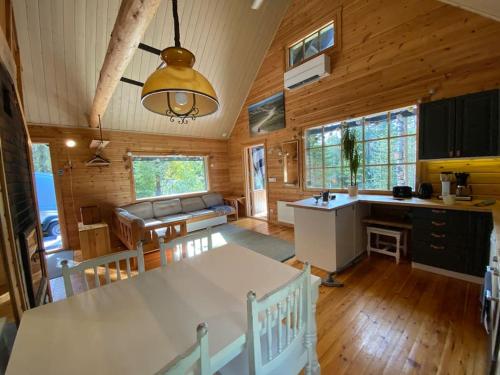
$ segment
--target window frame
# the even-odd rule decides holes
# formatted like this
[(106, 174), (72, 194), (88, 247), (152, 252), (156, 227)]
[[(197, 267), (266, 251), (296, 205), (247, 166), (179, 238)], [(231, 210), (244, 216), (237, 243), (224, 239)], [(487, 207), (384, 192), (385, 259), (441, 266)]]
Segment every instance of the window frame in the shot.
[[(328, 17), (321, 19), (320, 22), (315, 23), (314, 27), (309, 28), (309, 32), (305, 34), (301, 34), (302, 36), (286, 43), (284, 48), (285, 62), (285, 71), (288, 71), (299, 66), (312, 59), (322, 54), (329, 54), (341, 48), (341, 18), (342, 8), (338, 8)], [(290, 65), (290, 49), (299, 42), (303, 42), (303, 46), (306, 39), (316, 33), (319, 33), (325, 27), (332, 23), (333, 24), (334, 36), (333, 45), (307, 58), (304, 58), (301, 62), (294, 65)]]
[[(338, 124), (342, 128), (347, 123), (358, 120), (362, 120), (362, 141), (358, 142), (362, 144), (362, 159), (359, 167), (361, 172), (363, 187), (360, 191), (372, 194), (388, 194), (392, 191), (391, 178), (391, 167), (401, 165), (415, 165), (415, 189), (418, 185), (419, 180), (418, 135), (419, 107), (418, 104), (410, 104), (408, 105), (399, 107), (385, 111), (381, 111), (343, 120), (338, 120), (318, 125), (314, 125), (304, 128), (302, 135), (303, 140), (302, 151), (303, 155), (302, 162), (302, 182), (304, 191), (311, 192), (317, 192), (325, 189), (338, 192), (346, 191), (348, 187), (332, 188), (326, 188), (324, 171), (328, 169), (340, 169), (340, 171), (347, 167), (346, 162), (343, 157), (341, 148), (341, 164), (337, 167), (325, 167), (325, 154), (324, 149), (328, 147), (341, 147), (341, 143), (338, 145), (324, 145), (323, 136), (326, 127)], [(391, 136), (390, 126), (391, 114), (411, 107), (414, 107), (416, 122), (415, 133), (402, 135)], [(391, 139), (415, 137), (415, 162), (391, 163), (390, 143)], [(387, 190), (373, 189), (365, 189), (364, 185), (367, 167), (373, 167), (380, 166), (387, 167), (388, 172), (387, 183)], [(385, 113), (387, 117), (387, 136), (381, 138), (365, 139), (365, 118), (373, 117)], [(366, 164), (366, 143), (378, 140), (387, 140), (387, 164)], [(307, 150), (312, 149), (322, 149), (322, 168), (307, 168), (306, 162), (307, 156)], [(321, 128), (322, 140), (322, 145), (318, 147), (307, 147), (306, 134), (308, 130)], [(318, 188), (314, 187), (308, 187), (307, 181), (310, 169), (317, 170), (322, 170), (323, 178), (322, 187)]]
[[(176, 153), (171, 152), (167, 153), (156, 153), (152, 154), (146, 152), (142, 153), (131, 153), (128, 157), (129, 164), (132, 201), (135, 202), (151, 201), (169, 199), (193, 197), (208, 193), (211, 191), (211, 180), (209, 162), (211, 157), (209, 154), (193, 153), (184, 152)], [(134, 169), (134, 158), (147, 157), (159, 158), (176, 157), (180, 157), (178, 156), (199, 157), (204, 159), (204, 164), (206, 187), (206, 191), (184, 193), (171, 195), (164, 195), (140, 198), (137, 197), (135, 186)]]

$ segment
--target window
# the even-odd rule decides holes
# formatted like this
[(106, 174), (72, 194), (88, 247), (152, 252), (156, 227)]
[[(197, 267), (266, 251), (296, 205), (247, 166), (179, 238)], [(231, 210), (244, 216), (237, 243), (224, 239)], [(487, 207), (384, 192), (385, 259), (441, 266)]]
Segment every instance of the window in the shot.
[(343, 128), (348, 127), (356, 133), (358, 151), (361, 157), (361, 162), (357, 177), (359, 189), (368, 190), (391, 190), (394, 185), (407, 185), (415, 188), (416, 170), (416, 105), (407, 108), (399, 109), (308, 129), (305, 133), (305, 157), (306, 187), (313, 189), (343, 189), (350, 185), (348, 163), (343, 159), (341, 141)]
[(187, 156), (174, 155), (170, 156), (133, 156), (132, 158), (134, 183), (136, 199), (157, 197), (162, 196), (168, 196), (204, 192), (208, 191), (208, 183), (206, 161), (206, 156)]
[(288, 50), (289, 62), (288, 61), (289, 67), (295, 66), (329, 48), (335, 45), (335, 32), (333, 21), (325, 26), (315, 31), (303, 39), (291, 46)]

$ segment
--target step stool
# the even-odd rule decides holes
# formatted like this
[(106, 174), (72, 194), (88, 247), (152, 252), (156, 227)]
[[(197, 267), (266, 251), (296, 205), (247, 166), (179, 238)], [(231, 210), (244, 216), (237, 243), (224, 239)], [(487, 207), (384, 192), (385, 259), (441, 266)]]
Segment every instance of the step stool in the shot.
[[(399, 264), (400, 256), (400, 252), (402, 249), (405, 256), (407, 251), (406, 238), (406, 229), (390, 229), (378, 227), (371, 226), (367, 226), (367, 235), (368, 239), (367, 244), (367, 252), (369, 257), (371, 252), (375, 252), (395, 257), (396, 259), (396, 263)], [(389, 237), (394, 238), (395, 243), (380, 240), (380, 236)], [(375, 246), (374, 248), (371, 243), (371, 239), (372, 234), (375, 235)], [(391, 247), (395, 249), (393, 251), (389, 250)], [(381, 248), (381, 244), (386, 246), (382, 247)]]

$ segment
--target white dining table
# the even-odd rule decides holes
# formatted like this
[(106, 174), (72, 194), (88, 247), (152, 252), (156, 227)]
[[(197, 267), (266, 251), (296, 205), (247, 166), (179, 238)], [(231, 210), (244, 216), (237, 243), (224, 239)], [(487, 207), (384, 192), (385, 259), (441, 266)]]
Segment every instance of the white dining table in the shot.
[[(179, 355), (185, 352), (196, 340), (196, 326), (202, 322), (208, 322), (209, 348), (212, 370), (217, 371), (244, 350), (247, 326), (246, 297), (248, 291), (254, 290), (258, 298), (286, 283), (298, 274), (299, 270), (235, 244), (229, 244), (166, 266), (145, 272), (134, 277), (90, 290), (61, 301), (41, 306), (24, 312), (7, 369), (7, 375), (52, 374), (153, 374)], [(314, 312), (321, 279), (311, 275)], [(319, 373), (319, 366), (316, 357), (312, 368)], [(312, 342), (316, 346), (316, 323)]]

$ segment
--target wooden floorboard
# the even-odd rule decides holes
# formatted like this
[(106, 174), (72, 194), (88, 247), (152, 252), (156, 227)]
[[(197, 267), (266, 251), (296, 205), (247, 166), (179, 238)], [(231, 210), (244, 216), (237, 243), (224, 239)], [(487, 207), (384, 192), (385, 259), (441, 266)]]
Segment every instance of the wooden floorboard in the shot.
[[(396, 265), (393, 258), (374, 253), (370, 258), (365, 258), (336, 277), (346, 285), (341, 288), (320, 287), (316, 316), (318, 329), (318, 355), (323, 374), (485, 374), (487, 366), (487, 337), (479, 321), (479, 306), (480, 286), (475, 284), (413, 269), (407, 259)], [(256, 219), (244, 218), (232, 224), (264, 234), (273, 236), (293, 242), (293, 228), (275, 225)], [(145, 255), (146, 270), (160, 266), (158, 251)], [(51, 282), (55, 298), (64, 298), (61, 279), (56, 279)], [(293, 258), (285, 262), (300, 269), (302, 263)], [(313, 273), (321, 277), (327, 276), (325, 272), (313, 266)]]

